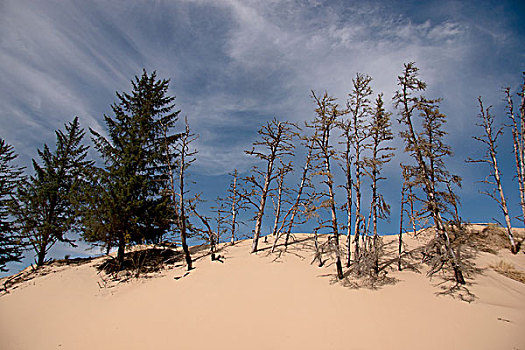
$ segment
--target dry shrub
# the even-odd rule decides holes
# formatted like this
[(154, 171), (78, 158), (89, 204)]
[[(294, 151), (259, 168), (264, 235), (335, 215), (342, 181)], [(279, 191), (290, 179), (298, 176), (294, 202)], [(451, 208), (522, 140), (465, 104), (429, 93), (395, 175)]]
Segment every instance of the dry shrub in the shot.
[(499, 264), (489, 266), (492, 268), (497, 272), (507, 277), (522, 283), (525, 283), (525, 272), (517, 270), (514, 266), (514, 265), (503, 260), (500, 260)]
[(121, 265), (116, 258), (109, 258), (97, 267), (99, 271), (103, 271), (107, 274), (114, 274), (123, 271), (131, 272), (137, 277), (142, 273), (148, 273), (160, 271), (167, 264), (173, 263), (180, 258), (180, 252), (170, 249), (165, 249), (152, 248), (148, 249), (138, 250), (125, 253), (123, 262)]
[(483, 230), (479, 231), (472, 232), (469, 237), (470, 243), (480, 250), (488, 253), (496, 254), (498, 250), (503, 249), (511, 250), (510, 242), (505, 229), (495, 224), (488, 224)]

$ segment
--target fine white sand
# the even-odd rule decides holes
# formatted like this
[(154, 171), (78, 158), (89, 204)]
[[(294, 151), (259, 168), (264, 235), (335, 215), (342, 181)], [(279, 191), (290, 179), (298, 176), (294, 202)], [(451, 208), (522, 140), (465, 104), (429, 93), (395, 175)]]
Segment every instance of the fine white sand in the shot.
[[(313, 258), (312, 241), (302, 241), (304, 234), (285, 254), (269, 253), (269, 249), (250, 255), (250, 240), (222, 249), (223, 262), (210, 261), (209, 256), (196, 255), (195, 268), (186, 277), (182, 264), (148, 277), (121, 282), (107, 281), (106, 285), (95, 267), (103, 257), (82, 265), (46, 267), (51, 273), (24, 282), (0, 297), (0, 349), (372, 349), (525, 349), (525, 285), (497, 273), (488, 266), (503, 260), (513, 264), (518, 270), (525, 271), (525, 253), (514, 255), (502, 250), (498, 255), (480, 253), (476, 260), (476, 266), (484, 271), (469, 278), (468, 292), (461, 290), (451, 295), (439, 295), (446, 283), (438, 276), (430, 280), (422, 269), (419, 273), (408, 269), (397, 273), (394, 263), (387, 275), (395, 280), (375, 288), (360, 287), (335, 281), (335, 268), (330, 258), (321, 269), (311, 262)], [(408, 237), (409, 249), (417, 247), (422, 241)], [(475, 298), (469, 303), (461, 300), (460, 295)], [(396, 235), (386, 241), (397, 240)]]

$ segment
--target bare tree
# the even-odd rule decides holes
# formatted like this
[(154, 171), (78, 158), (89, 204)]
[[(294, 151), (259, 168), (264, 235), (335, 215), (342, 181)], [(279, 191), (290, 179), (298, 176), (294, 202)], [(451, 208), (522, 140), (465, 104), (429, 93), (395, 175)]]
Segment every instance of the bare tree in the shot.
[(304, 191), (310, 188), (313, 188), (308, 174), (311, 169), (311, 164), (313, 145), (313, 141), (306, 138), (303, 139), (306, 140), (307, 154), (298, 188), (295, 191), (296, 196), (294, 201), (284, 216), (281, 222), (281, 225), (278, 229), (272, 248), (273, 253), (285, 226), (287, 227), (285, 235), (285, 250), (288, 245), (289, 239), (301, 206), (306, 207), (306, 209), (314, 198), (314, 196), (307, 197), (306, 201), (303, 201), (303, 195)]
[(189, 200), (188, 208), (194, 216), (196, 216), (201, 222), (204, 225), (205, 229), (197, 228), (199, 227), (190, 226), (189, 229), (197, 233), (209, 243), (211, 260), (214, 261), (216, 258), (215, 254), (216, 250), (216, 246), (218, 242), (218, 238), (216, 233), (213, 230), (210, 223), (210, 218), (207, 217), (199, 213), (197, 209), (197, 203), (202, 202), (199, 194)]
[(291, 122), (283, 122), (273, 119), (261, 128), (258, 132), (262, 140), (254, 142), (252, 150), (244, 152), (258, 158), (266, 163), (266, 170), (261, 170), (255, 166), (252, 170), (253, 174), (245, 178), (245, 181), (252, 186), (252, 190), (242, 195), (247, 202), (253, 204), (257, 209), (255, 220), (256, 220), (251, 253), (257, 252), (258, 242), (261, 230), (262, 221), (264, 216), (266, 202), (270, 187), (271, 182), (277, 178), (279, 174), (275, 174), (275, 162), (279, 159), (283, 159), (287, 156), (292, 156), (294, 151), (293, 139), (296, 134), (293, 130), (295, 127)]
[[(347, 103), (347, 112), (350, 116), (351, 139), (351, 143), (354, 153), (355, 176), (354, 187), (356, 196), (355, 201), (355, 222), (354, 226), (355, 260), (359, 260), (360, 253), (359, 250), (359, 240), (361, 227), (364, 226), (364, 220), (361, 211), (361, 201), (362, 193), (361, 186), (362, 176), (364, 172), (364, 165), (362, 153), (367, 147), (366, 141), (369, 137), (366, 126), (366, 120), (371, 114), (370, 100), (369, 98), (372, 94), (370, 83), (372, 79), (370, 76), (357, 73), (356, 78), (352, 79), (353, 89), (349, 96)], [(348, 183), (349, 174), (346, 174)], [(350, 225), (350, 221), (346, 224)]]
[(375, 103), (375, 107), (370, 126), (370, 130), (372, 157), (365, 157), (364, 164), (367, 170), (367, 173), (371, 179), (372, 183), (371, 217), (373, 228), (373, 248), (374, 270), (377, 275), (379, 268), (379, 236), (377, 230), (377, 222), (378, 218), (386, 218), (390, 213), (390, 206), (385, 202), (384, 198), (378, 191), (378, 181), (387, 179), (381, 175), (382, 166), (389, 162), (395, 154), (391, 152), (395, 149), (384, 145), (384, 143), (393, 140), (393, 135), (391, 130), (390, 113), (385, 111), (382, 94), (379, 94)]
[(403, 225), (404, 215), (407, 209), (404, 209), (404, 205), (407, 204), (408, 200), (405, 195), (406, 191), (409, 186), (409, 179), (408, 168), (400, 164), (402, 170), (403, 182), (401, 190), (400, 211), (400, 224), (398, 240), (398, 270), (401, 271), (402, 269), (402, 261), (403, 239), (403, 235), (404, 229)]
[(519, 249), (518, 245), (514, 238), (512, 230), (511, 222), (505, 197), (501, 181), (501, 175), (497, 160), (497, 139), (503, 132), (503, 126), (494, 130), (494, 117), (490, 111), (491, 106), (485, 109), (481, 97), (478, 100), (480, 108), (480, 112), (479, 117), (480, 121), (477, 125), (483, 128), (482, 135), (473, 137), (476, 140), (482, 143), (486, 148), (486, 152), (483, 158), (479, 159), (473, 159), (469, 158), (466, 162), (477, 163), (485, 163), (490, 165), (490, 173), (482, 182), (492, 186), (493, 190), (489, 192), (481, 191), (496, 201), (503, 213), (506, 223), (507, 233), (511, 246), (512, 253), (516, 254)]
[(522, 219), (525, 225), (525, 73), (524, 73), (522, 86), (521, 87), (521, 92), (517, 95), (521, 97), (519, 121), (519, 126), (514, 112), (513, 100), (510, 91), (508, 87), (504, 89), (507, 105), (507, 113), (512, 123), (511, 127), (513, 138), (513, 149), (515, 157), (516, 167), (516, 175), (518, 180), (520, 195), (520, 201), (522, 212)]
[(246, 206), (243, 200), (239, 186), (238, 181), (238, 172), (235, 168), (232, 174), (231, 172), (232, 180), (228, 190), (228, 194), (225, 200), (225, 205), (231, 208), (231, 211), (229, 217), (231, 241), (231, 245), (234, 245), (236, 240), (236, 232), (239, 225), (238, 218), (239, 212), (246, 209)]
[[(277, 238), (279, 228), (279, 224), (281, 221), (281, 216), (283, 201), (285, 204), (289, 201), (285, 198), (288, 194), (289, 190), (285, 185), (285, 176), (293, 170), (292, 164), (291, 162), (286, 164), (281, 164), (278, 170), (277, 187), (275, 195), (271, 196), (274, 207), (274, 223), (272, 231), (272, 236), (275, 242)], [(265, 235), (265, 237), (265, 243), (267, 240)]]
[[(167, 136), (168, 126), (160, 121), (164, 132), (163, 145), (166, 165), (167, 169), (168, 185), (166, 190), (171, 195), (172, 201), (172, 206), (175, 218), (175, 224), (180, 234), (181, 242), (188, 271), (192, 269), (192, 260), (187, 242), (188, 232), (188, 218), (186, 214), (186, 204), (185, 196), (188, 192), (185, 188), (186, 169), (195, 161), (196, 150), (191, 149), (191, 143), (197, 139), (196, 135), (190, 132), (190, 128), (186, 117), (185, 119), (185, 132), (171, 137), (179, 140), (175, 147), (175, 154), (177, 158), (174, 161), (174, 153), (169, 146), (170, 137)], [(174, 180), (177, 176), (178, 183)]]
[[(439, 261), (447, 261), (451, 263), (457, 284), (465, 284), (459, 260), (451, 245), (450, 238), (446, 229), (442, 215), (443, 204), (438, 197), (435, 178), (437, 166), (441, 166), (441, 171), (446, 169), (442, 156), (450, 154), (442, 150), (430, 145), (428, 138), (424, 138), (415, 131), (413, 120), (415, 111), (419, 110), (424, 118), (430, 113), (439, 113), (434, 105), (436, 101), (427, 100), (421, 96), (414, 95), (426, 88), (426, 84), (417, 77), (418, 68), (412, 63), (404, 64), (404, 73), (398, 77), (398, 84), (401, 89), (395, 92), (394, 103), (400, 114), (399, 122), (406, 127), (401, 133), (405, 143), (405, 151), (410, 153), (417, 164), (412, 168), (425, 194), (425, 207), (432, 217), (435, 226), (436, 236), (434, 243), (438, 246), (443, 247), (444, 254), (439, 254)], [(439, 156), (431, 156), (432, 151), (440, 151)], [(436, 140), (440, 137), (436, 136)]]
[(330, 96), (325, 92), (323, 96), (319, 98), (312, 90), (312, 96), (316, 103), (316, 115), (311, 124), (306, 125), (316, 131), (312, 137), (314, 145), (313, 159), (319, 162), (319, 169), (315, 174), (320, 175), (324, 177), (323, 183), (327, 186), (328, 193), (323, 194), (326, 199), (323, 206), (328, 207), (331, 215), (331, 228), (333, 236), (333, 241), (336, 258), (337, 279), (343, 279), (343, 274), (340, 254), (339, 239), (339, 234), (337, 220), (335, 196), (331, 166), (331, 162), (336, 155), (336, 152), (330, 142), (331, 133), (337, 125), (340, 112), (334, 98)]
[(352, 121), (349, 119), (338, 123), (342, 131), (344, 141), (339, 142), (344, 145), (344, 149), (341, 154), (342, 158), (342, 166), (345, 176), (345, 184), (341, 186), (345, 189), (346, 195), (346, 201), (342, 208), (342, 209), (346, 209), (347, 217), (346, 229), (347, 231), (346, 239), (347, 255), (346, 268), (350, 267), (351, 263), (351, 242), (352, 220), (353, 194), (353, 190), (352, 165), (353, 161), (352, 146), (353, 135), (352, 130)]

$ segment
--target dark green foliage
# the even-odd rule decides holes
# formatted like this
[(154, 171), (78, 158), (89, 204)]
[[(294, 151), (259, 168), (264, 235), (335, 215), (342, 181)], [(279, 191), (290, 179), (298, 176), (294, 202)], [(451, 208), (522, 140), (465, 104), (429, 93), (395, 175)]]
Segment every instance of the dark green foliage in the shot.
[(5, 267), (7, 262), (15, 261), (19, 262), (22, 256), (22, 247), (21, 237), (16, 236), (14, 226), (9, 214), (9, 208), (12, 202), (12, 197), (14, 194), (17, 182), (21, 179), (22, 169), (12, 164), (12, 161), (18, 156), (13, 152), (13, 147), (0, 138), (0, 271), (8, 271)]
[(165, 175), (166, 154), (164, 150), (170, 149), (164, 145), (176, 142), (177, 135), (169, 136), (165, 131), (174, 126), (180, 111), (173, 111), (175, 97), (168, 95), (169, 80), (157, 80), (155, 71), (150, 76), (145, 70), (140, 78), (136, 76), (132, 83), (133, 89), (131, 93), (117, 93), (118, 102), (112, 105), (114, 117), (104, 116), (109, 138), (91, 129), (95, 146), (105, 163), (105, 169), (99, 169), (92, 185), (94, 189), (86, 200), (92, 208), (87, 211), (83, 223), (85, 227), (84, 239), (93, 242), (102, 242), (108, 249), (112, 246), (118, 246), (118, 261), (123, 262), (125, 245), (131, 242), (154, 242), (160, 240), (170, 227), (170, 214), (169, 197), (164, 190), (166, 186)]
[(75, 228), (78, 222), (77, 199), (85, 184), (93, 161), (86, 160), (88, 147), (81, 144), (83, 138), (85, 134), (78, 121), (78, 116), (73, 121), (65, 126), (65, 132), (56, 130), (56, 149), (53, 153), (46, 144), (42, 150), (38, 150), (40, 164), (33, 158), (33, 166), (35, 174), (28, 179), (21, 181), (18, 187), (16, 199), (13, 204), (13, 213), (17, 218), (17, 222), (21, 233), (35, 252), (37, 257), (36, 263), (39, 267), (44, 263), (46, 254), (57, 241), (66, 242), (74, 246), (74, 242), (66, 238), (65, 234)]

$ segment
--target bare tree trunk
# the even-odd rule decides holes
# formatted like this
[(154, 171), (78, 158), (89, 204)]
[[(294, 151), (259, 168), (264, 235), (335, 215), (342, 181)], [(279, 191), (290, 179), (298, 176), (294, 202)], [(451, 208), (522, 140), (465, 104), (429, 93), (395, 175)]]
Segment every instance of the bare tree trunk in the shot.
[(274, 225), (272, 231), (272, 236), (274, 239), (274, 243), (277, 238), (278, 231), (278, 227), (281, 213), (282, 195), (284, 182), (285, 170), (284, 168), (280, 168), (279, 171), (278, 191), (277, 196), (277, 203), (275, 211), (275, 216)]
[(351, 144), (350, 139), (350, 135), (346, 135), (347, 141), (346, 139), (345, 160), (346, 185), (345, 185), (347, 197), (346, 205), (347, 213), (347, 237), (346, 241), (347, 249), (347, 258), (346, 267), (349, 268), (351, 264), (351, 237), (352, 215), (353, 187), (353, 183), (351, 171), (351, 164), (350, 151)]
[(262, 223), (262, 221), (264, 214), (265, 205), (269, 188), (271, 176), (273, 169), (273, 158), (268, 163), (268, 165), (264, 185), (262, 190), (260, 204), (258, 209), (258, 213), (256, 218), (256, 222), (252, 244), (252, 248), (251, 253), (257, 253), (258, 244)]
[(511, 245), (511, 250), (514, 255), (518, 252), (518, 248), (513, 235), (511, 223), (506, 201), (501, 183), (500, 174), (497, 162), (495, 151), (492, 145), (491, 150), (491, 156), (493, 164), (494, 170), (494, 176), (497, 186), (501, 202), (501, 206), (506, 222), (507, 234), (509, 238)]
[[(189, 272), (192, 268), (192, 261), (189, 249), (187, 242), (187, 228), (186, 223), (184, 195), (185, 195), (184, 181), (186, 162), (186, 150), (183, 148), (187, 145), (183, 144), (180, 156), (179, 186), (179, 215), (178, 219), (179, 225), (178, 225), (180, 233), (182, 247), (185, 255), (185, 260), (187, 265), (187, 269)], [(186, 134), (184, 137), (189, 137), (189, 127), (186, 120)], [(187, 143), (184, 139), (182, 143)]]
[[(373, 231), (373, 240), (374, 262), (374, 270), (376, 274), (379, 272), (379, 254), (377, 224), (377, 200), (378, 202), (377, 193), (377, 170), (374, 169), (372, 173), (373, 173), (372, 189), (372, 208), (371, 208)], [(374, 148), (374, 160), (377, 156), (377, 152)]]
[(362, 218), (361, 213), (361, 194), (360, 187), (361, 183), (360, 176), (360, 168), (357, 164), (359, 163), (359, 157), (360, 156), (356, 155), (356, 179), (355, 183), (356, 197), (356, 201), (355, 205), (356, 209), (355, 215), (354, 238), (354, 253), (355, 257), (354, 258), (357, 262), (360, 258), (360, 249), (359, 245), (360, 231), (361, 222)]
[(524, 135), (523, 124), (525, 120), (524, 112), (525, 96), (523, 93), (525, 89), (525, 81), (522, 88), (522, 93), (520, 113), (520, 128), (518, 128), (513, 109), (513, 102), (510, 93), (510, 89), (506, 87), (505, 91), (507, 102), (508, 114), (512, 121), (513, 149), (515, 157), (516, 168), (516, 172), (518, 180), (520, 195), (520, 203), (522, 211), (522, 220), (525, 225), (525, 179), (524, 140)]
[(402, 269), (402, 255), (403, 233), (403, 220), (404, 216), (405, 190), (405, 183), (404, 183), (401, 190), (401, 203), (400, 220), (400, 224), (398, 246), (398, 270), (401, 271)]
[[(450, 240), (447, 232), (443, 224), (435, 196), (435, 189), (430, 181), (430, 173), (424, 160), (421, 148), (417, 146), (415, 148), (415, 156), (420, 169), (426, 193), (428, 206), (431, 211), (436, 229), (445, 239), (445, 247), (452, 260), (452, 265), (455, 275), (456, 282), (460, 284), (465, 284), (462, 272), (456, 256), (450, 244)], [(412, 110), (408, 105), (408, 93), (407, 91), (408, 87), (405, 83), (403, 86), (403, 97), (402, 101), (404, 109), (404, 121), (408, 128), (408, 136), (414, 145), (418, 145), (418, 138), (415, 133), (411, 118)]]
[(316, 253), (319, 263), (318, 264), (319, 267), (322, 267), (323, 265), (322, 257), (322, 253), (319, 248), (318, 237), (318, 233), (316, 229), (314, 232), (314, 241)]
[(417, 234), (416, 220), (414, 212), (414, 196), (412, 190), (412, 186), (408, 186), (409, 196), (410, 212), (410, 216), (409, 220), (412, 225), (413, 233), (415, 237)]
[[(343, 279), (342, 263), (341, 262), (339, 242), (339, 236), (337, 220), (335, 204), (335, 194), (333, 190), (333, 185), (332, 174), (330, 168), (330, 164), (329, 159), (327, 156), (325, 159), (325, 169), (327, 174), (327, 178), (326, 183), (329, 189), (329, 198), (330, 204), (331, 216), (333, 235), (335, 245), (336, 261), (337, 276), (339, 280)], [(325, 136), (328, 138), (328, 135)]]
[(285, 250), (288, 244), (290, 235), (294, 224), (295, 218), (299, 209), (299, 206), (301, 202), (301, 197), (306, 184), (308, 171), (309, 171), (312, 156), (313, 146), (313, 140), (308, 147), (308, 152), (303, 170), (300, 184), (297, 193), (296, 200), (290, 208), (284, 217), (280, 228), (279, 228), (277, 236), (275, 238), (272, 248), (272, 252), (274, 252), (277, 242), (280, 236), (280, 233), (285, 223), (288, 216), (291, 215), (288, 225), (285, 238)]
[[(500, 177), (500, 173), (497, 161), (496, 150), (496, 142), (497, 138), (502, 131), (501, 128), (495, 132), (492, 130), (493, 122), (493, 118), (490, 112), (490, 108), (484, 109), (481, 97), (479, 97), (478, 100), (480, 106), (482, 123), (481, 125), (484, 129), (485, 134), (484, 137), (473, 137), (479, 141), (485, 143), (488, 148), (488, 154), (487, 158), (480, 160), (468, 160), (471, 162), (485, 162), (492, 166), (492, 174), (491, 174), (495, 181), (496, 189), (499, 195), (499, 199), (494, 194), (486, 193), (497, 202), (498, 202), (505, 218), (508, 237), (511, 245), (511, 249), (512, 253), (516, 254), (519, 248), (514, 238), (512, 230), (511, 222), (506, 201), (503, 190)], [(492, 182), (484, 181), (490, 183)]]
[(231, 244), (234, 245), (235, 241), (235, 234), (236, 222), (237, 210), (236, 206), (237, 202), (237, 169), (235, 169), (234, 174), (232, 193), (232, 206), (231, 210), (232, 216), (231, 239)]

